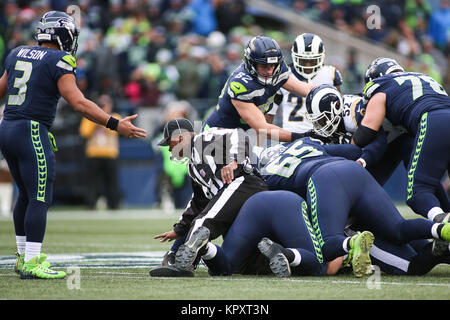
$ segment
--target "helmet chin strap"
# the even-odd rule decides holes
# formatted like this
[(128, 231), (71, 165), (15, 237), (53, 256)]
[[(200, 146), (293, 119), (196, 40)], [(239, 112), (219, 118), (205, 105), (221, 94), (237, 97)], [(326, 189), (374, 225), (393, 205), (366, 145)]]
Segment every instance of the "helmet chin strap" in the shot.
[(56, 39), (58, 43), (59, 47), (61, 51), (65, 51), (61, 42), (59, 36), (56, 36)]

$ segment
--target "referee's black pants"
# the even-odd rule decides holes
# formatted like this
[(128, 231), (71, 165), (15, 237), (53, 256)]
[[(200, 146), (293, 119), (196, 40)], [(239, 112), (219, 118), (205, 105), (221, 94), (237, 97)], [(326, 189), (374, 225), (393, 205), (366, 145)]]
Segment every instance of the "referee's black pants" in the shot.
[(209, 240), (213, 240), (222, 235), (225, 236), (226, 233), (231, 226), (245, 201), (255, 194), (262, 191), (267, 191), (268, 189), (263, 179), (253, 175), (243, 175), (233, 180), (229, 185), (224, 187), (213, 197), (205, 208), (193, 221), (190, 229), (185, 240), (188, 241), (193, 232), (195, 232), (199, 227), (204, 226), (210, 230), (210, 236)]

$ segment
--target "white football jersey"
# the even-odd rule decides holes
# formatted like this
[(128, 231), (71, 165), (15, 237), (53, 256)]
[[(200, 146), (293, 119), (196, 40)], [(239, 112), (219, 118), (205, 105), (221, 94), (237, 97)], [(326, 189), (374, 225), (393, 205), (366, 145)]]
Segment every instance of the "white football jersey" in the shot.
[[(306, 117), (306, 98), (293, 94), (283, 88), (282, 88), (276, 93), (282, 95), (282, 101), (278, 106), (275, 102), (272, 108), (267, 114), (281, 116), (282, 118), (282, 128), (292, 132), (303, 133), (313, 129), (311, 122)], [(326, 84), (337, 86), (342, 85), (342, 78), (338, 70), (334, 67), (330, 65), (324, 65), (310, 82), (317, 85)], [(292, 73), (301, 81), (307, 81), (295, 71), (294, 67), (291, 66)], [(277, 114), (278, 108), (281, 108), (281, 113)]]
[(342, 114), (342, 119), (344, 123), (347, 132), (354, 133), (358, 127), (359, 122), (364, 116), (365, 110), (365, 106), (362, 97), (357, 95), (343, 95), (343, 100), (344, 106)]

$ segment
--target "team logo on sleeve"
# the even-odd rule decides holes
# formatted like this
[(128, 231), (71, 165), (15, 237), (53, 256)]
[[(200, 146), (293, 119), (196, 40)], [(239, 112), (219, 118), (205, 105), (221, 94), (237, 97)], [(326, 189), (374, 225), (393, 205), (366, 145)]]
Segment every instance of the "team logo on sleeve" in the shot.
[(230, 83), (230, 88), (234, 93), (236, 95), (247, 91), (247, 89), (242, 83), (233, 81), (235, 82), (233, 82)]

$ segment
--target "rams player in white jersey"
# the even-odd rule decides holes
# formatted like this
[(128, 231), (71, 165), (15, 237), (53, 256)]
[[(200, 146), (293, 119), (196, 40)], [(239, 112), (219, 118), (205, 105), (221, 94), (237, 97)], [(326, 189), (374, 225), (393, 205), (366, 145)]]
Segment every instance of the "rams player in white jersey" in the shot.
[[(342, 78), (338, 69), (330, 65), (324, 65), (325, 49), (322, 41), (320, 37), (311, 33), (303, 33), (296, 38), (291, 49), (291, 54), (293, 63), (290, 67), (292, 72), (299, 80), (317, 85), (326, 84), (332, 85), (339, 90), (342, 83)], [(268, 121), (272, 121), (277, 112), (278, 108), (281, 108), (282, 120), (282, 128), (292, 132), (303, 133), (314, 129), (311, 123), (306, 117), (305, 98), (293, 94), (282, 88), (277, 93), (273, 107), (268, 113)]]

